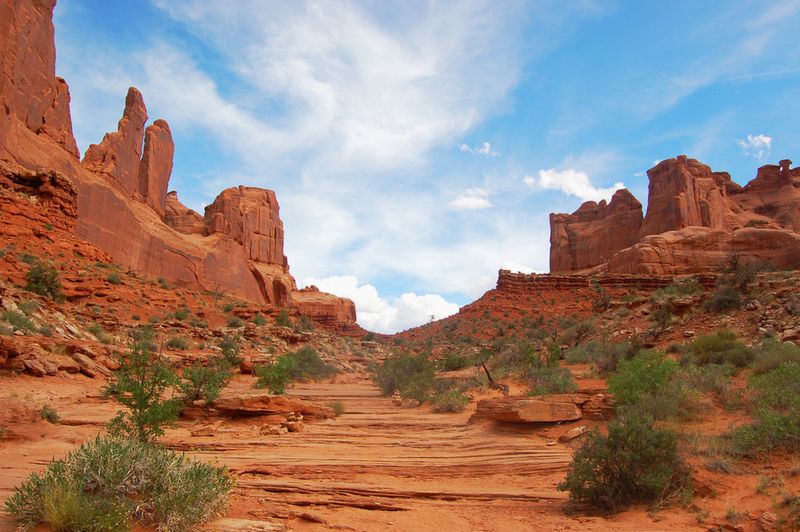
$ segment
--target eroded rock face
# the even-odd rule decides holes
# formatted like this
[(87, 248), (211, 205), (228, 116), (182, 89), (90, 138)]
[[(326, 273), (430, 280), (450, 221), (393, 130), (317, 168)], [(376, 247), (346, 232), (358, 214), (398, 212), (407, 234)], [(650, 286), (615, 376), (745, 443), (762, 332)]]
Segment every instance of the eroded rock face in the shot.
[(586, 270), (606, 262), (613, 253), (635, 244), (642, 222), (642, 206), (629, 191), (623, 189), (616, 191), (608, 205), (604, 199), (598, 203), (591, 201), (586, 202), (572, 214), (550, 214), (551, 231), (550, 266), (551, 272)]
[[(0, 0), (0, 158), (28, 172), (45, 187), (60, 175), (75, 186), (77, 207), (76, 234), (103, 250), (122, 266), (156, 277), (162, 277), (181, 286), (225, 292), (254, 303), (290, 307), (296, 286), (283, 253), (283, 229), (274, 192), (250, 187), (230, 188), (218, 196), (203, 218), (180, 203), (176, 195), (166, 196), (173, 162), (174, 145), (169, 127), (165, 120), (157, 120), (145, 129), (148, 114), (141, 93), (133, 87), (128, 91), (124, 111), (116, 131), (107, 134), (100, 143), (89, 147), (82, 162), (78, 161), (69, 112), (69, 95), (66, 83), (55, 75), (54, 29), (52, 23), (54, 0)], [(307, 307), (323, 324), (354, 325), (355, 313), (351, 302), (328, 296), (326, 304)], [(14, 169), (15, 176), (28, 175)], [(340, 319), (351, 320), (344, 324), (336, 322)]]
[[(669, 275), (715, 271), (724, 267), (732, 253), (748, 260), (768, 263), (782, 269), (800, 268), (800, 170), (791, 168), (791, 161), (783, 160), (777, 165), (762, 165), (755, 179), (743, 187), (732, 181), (730, 175), (724, 172), (714, 172), (706, 165), (684, 156), (663, 161), (647, 172), (650, 179), (647, 213), (636, 236), (625, 245), (604, 256), (590, 251), (603, 245), (602, 240), (607, 233), (594, 231), (605, 218), (594, 213), (603, 212), (599, 205), (585, 204), (573, 215), (551, 214), (551, 271), (605, 271), (611, 273)], [(623, 227), (619, 222), (611, 227)]]
[(46, 138), (67, 152), (73, 158), (78, 158), (78, 150), (73, 135), (69, 105), (70, 98), (68, 86), (64, 80), (55, 76), (55, 51), (52, 18), (55, 0), (20, 1), (10, 0), (0, 0), (0, 151), (6, 148), (11, 120), (17, 120), (35, 134)]

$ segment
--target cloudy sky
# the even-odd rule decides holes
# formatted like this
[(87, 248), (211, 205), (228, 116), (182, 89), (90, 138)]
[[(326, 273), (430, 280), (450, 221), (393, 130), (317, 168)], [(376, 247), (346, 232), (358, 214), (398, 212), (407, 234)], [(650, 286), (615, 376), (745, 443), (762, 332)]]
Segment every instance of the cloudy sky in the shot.
[(800, 0), (568, 1), (404, 1), (131, 0), (123, 1), (59, 0), (56, 10), (57, 70), (71, 86), (73, 122), (81, 151), (116, 127), (128, 85), (142, 90), (151, 117), (169, 121), (177, 144), (171, 189), (199, 213), (225, 187), (246, 184), (274, 189), (278, 194), (292, 273), (301, 285), (310, 284), (356, 300), (360, 323), (370, 329), (391, 332), (446, 316), (494, 286), (498, 269), (548, 271), (549, 212), (572, 212), (584, 201), (608, 198), (617, 187), (626, 186), (645, 204), (648, 168), (661, 159), (686, 153), (746, 183), (760, 165), (800, 154)]

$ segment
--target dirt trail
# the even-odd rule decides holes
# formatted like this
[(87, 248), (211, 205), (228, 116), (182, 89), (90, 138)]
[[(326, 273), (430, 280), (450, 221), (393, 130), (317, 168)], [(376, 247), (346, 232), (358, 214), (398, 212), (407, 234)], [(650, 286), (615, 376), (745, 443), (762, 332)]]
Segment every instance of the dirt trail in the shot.
[[(474, 402), (462, 414), (435, 414), (426, 407), (410, 408), (394, 406), (390, 398), (382, 397), (364, 374), (338, 375), (333, 382), (297, 385), (289, 394), (319, 402), (342, 401), (347, 412), (335, 420), (306, 424), (305, 431), (274, 436), (261, 436), (255, 420), (217, 423), (215, 419), (203, 421), (182, 421), (163, 442), (206, 461), (227, 464), (237, 478), (228, 518), (277, 523), (298, 530), (412, 530), (416, 531), (485, 530), (661, 530), (697, 527), (690, 515), (678, 510), (661, 512), (656, 523), (641, 509), (607, 518), (565, 515), (566, 494), (557, 491), (573, 451), (536, 431), (502, 430), (467, 423)], [(45, 398), (59, 405), (63, 424), (54, 426), (40, 420), (18, 431), (14, 441), (4, 441), (0, 448), (0, 500), (4, 500), (31, 470), (42, 470), (53, 457), (62, 457), (75, 445), (94, 436), (117, 408), (112, 403), (98, 402), (96, 382), (86, 379), (53, 389), (42, 379), (23, 378), (12, 381), (20, 397), (33, 404)], [(239, 377), (232, 384), (234, 393), (252, 391), (252, 377)], [(208, 424), (215, 427), (213, 436), (193, 437), (190, 432)], [(212, 523), (207, 530), (224, 530), (230, 519)], [(0, 530), (12, 530), (11, 523), (0, 518)]]

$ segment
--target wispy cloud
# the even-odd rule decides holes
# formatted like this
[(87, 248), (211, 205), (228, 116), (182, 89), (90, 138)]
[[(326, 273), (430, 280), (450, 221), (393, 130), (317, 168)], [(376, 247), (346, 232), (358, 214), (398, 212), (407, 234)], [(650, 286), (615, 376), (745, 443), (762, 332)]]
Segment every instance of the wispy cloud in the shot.
[(744, 154), (760, 160), (771, 153), (772, 137), (763, 134), (753, 135), (749, 133), (745, 139), (737, 139), (736, 142), (742, 149)]
[(543, 189), (558, 190), (566, 194), (577, 197), (584, 201), (592, 200), (597, 201), (610, 198), (616, 190), (625, 187), (624, 183), (618, 182), (607, 188), (599, 188), (592, 185), (588, 175), (584, 172), (570, 168), (562, 170), (557, 170), (552, 168), (538, 170), (538, 179), (526, 174), (523, 180), (528, 187), (539, 187)]
[(491, 193), (487, 190), (478, 187), (468, 189), (454, 199), (448, 204), (451, 209), (458, 210), (478, 210), (490, 208), (492, 205), (489, 199)]
[(462, 152), (467, 153), (471, 153), (496, 157), (500, 156), (500, 153), (492, 148), (491, 142), (484, 142), (480, 145), (475, 147), (471, 147), (467, 144), (460, 144), (458, 149)]

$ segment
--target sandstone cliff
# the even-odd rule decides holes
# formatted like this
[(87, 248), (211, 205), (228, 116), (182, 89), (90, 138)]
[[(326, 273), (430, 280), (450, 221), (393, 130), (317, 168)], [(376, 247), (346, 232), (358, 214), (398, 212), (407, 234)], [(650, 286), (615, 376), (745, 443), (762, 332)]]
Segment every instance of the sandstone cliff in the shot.
[(723, 267), (732, 253), (747, 259), (767, 263), (782, 269), (800, 269), (800, 170), (791, 168), (791, 160), (782, 160), (779, 165), (762, 166), (753, 180), (743, 187), (732, 181), (729, 173), (712, 171), (707, 165), (684, 155), (661, 162), (648, 171), (649, 185), (647, 213), (637, 229), (633, 217), (620, 219), (619, 209), (613, 214), (592, 202), (584, 203), (573, 215), (551, 214), (551, 272), (573, 272), (606, 271), (610, 273), (647, 274), (678, 274), (714, 271)]
[(166, 194), (173, 164), (174, 143), (168, 123), (160, 119), (147, 126), (147, 110), (141, 93), (133, 87), (128, 90), (123, 113), (116, 130), (105, 135), (100, 143), (89, 146), (82, 161), (78, 161), (78, 152), (72, 131), (67, 83), (55, 75), (55, 50), (52, 17), (55, 0), (0, 0), (0, 155), (0, 159), (38, 173), (56, 172), (70, 181), (77, 192), (77, 234), (101, 248), (123, 266), (185, 286), (226, 292), (251, 302), (282, 307), (292, 306), (323, 323), (336, 327), (348, 327), (356, 322), (353, 302), (326, 294), (311, 298), (298, 292), (283, 252), (283, 228), (277, 200), (273, 191), (247, 187), (233, 188), (223, 191), (201, 216), (180, 204), (176, 194)]

